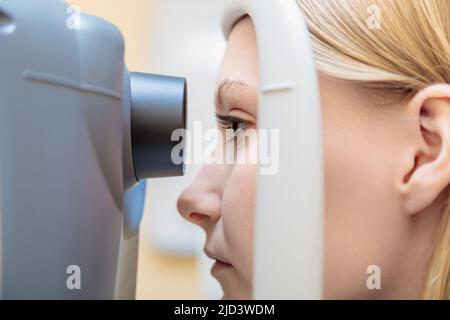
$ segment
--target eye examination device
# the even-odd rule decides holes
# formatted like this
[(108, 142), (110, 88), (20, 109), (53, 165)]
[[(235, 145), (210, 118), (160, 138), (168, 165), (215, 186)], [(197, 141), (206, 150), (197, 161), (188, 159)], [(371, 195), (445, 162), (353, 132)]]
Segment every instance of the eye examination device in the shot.
[(186, 108), (186, 81), (182, 78), (129, 72), (124, 64), (124, 42), (121, 34), (111, 23), (83, 13), (75, 23), (68, 20), (69, 4), (58, 0), (40, 0), (38, 4), (31, 0), (0, 0), (0, 276), (0, 299), (133, 299), (135, 292), (139, 221), (142, 209), (139, 205), (126, 205), (128, 198), (143, 202), (143, 186), (137, 183), (146, 178), (177, 176), (183, 175), (184, 161), (172, 162), (172, 148), (183, 141), (171, 141), (172, 131), (185, 128)]
[[(173, 162), (172, 150), (184, 140), (172, 141), (172, 132), (186, 127), (186, 79), (178, 77), (129, 72), (124, 63), (124, 42), (120, 31), (110, 23), (91, 15), (81, 14), (79, 21), (68, 21), (69, 4), (59, 0), (40, 0), (38, 5), (32, 0), (0, 0), (0, 299), (135, 299), (139, 223), (141, 218), (146, 179), (184, 175), (184, 161)], [(273, 175), (258, 175), (253, 291), (253, 299), (322, 299), (323, 266), (323, 180), (321, 115), (318, 84), (311, 44), (302, 13), (295, 0), (227, 0), (222, 15), (223, 36), (227, 38), (233, 25), (243, 16), (250, 15), (256, 29), (259, 55), (260, 77), (258, 126), (262, 129), (279, 130), (279, 172)]]

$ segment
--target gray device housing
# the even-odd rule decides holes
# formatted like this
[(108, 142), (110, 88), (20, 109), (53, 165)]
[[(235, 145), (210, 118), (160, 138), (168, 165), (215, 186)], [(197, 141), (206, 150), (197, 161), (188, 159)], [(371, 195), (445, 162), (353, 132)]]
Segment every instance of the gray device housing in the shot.
[(124, 212), (124, 193), (141, 179), (156, 177), (183, 175), (183, 164), (171, 162), (170, 151), (180, 141), (170, 141), (170, 133), (177, 128), (184, 128), (186, 112), (186, 81), (182, 78), (129, 73), (124, 63), (124, 42), (120, 31), (107, 21), (83, 13), (77, 17), (66, 2), (58, 0), (0, 0), (0, 299), (133, 299), (135, 294), (138, 240), (138, 229), (129, 227), (127, 212)]

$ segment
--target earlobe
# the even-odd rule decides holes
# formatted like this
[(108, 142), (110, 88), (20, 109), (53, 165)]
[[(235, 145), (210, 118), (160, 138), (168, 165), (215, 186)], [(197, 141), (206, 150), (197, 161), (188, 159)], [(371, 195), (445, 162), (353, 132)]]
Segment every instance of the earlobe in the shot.
[(407, 106), (415, 112), (420, 121), (414, 122), (420, 134), (420, 141), (414, 141), (414, 159), (410, 159), (414, 164), (411, 169), (403, 178), (402, 184), (400, 188), (403, 198), (403, 208), (407, 214), (416, 214), (431, 205), (450, 182), (450, 85), (434, 85), (421, 90), (411, 101)]

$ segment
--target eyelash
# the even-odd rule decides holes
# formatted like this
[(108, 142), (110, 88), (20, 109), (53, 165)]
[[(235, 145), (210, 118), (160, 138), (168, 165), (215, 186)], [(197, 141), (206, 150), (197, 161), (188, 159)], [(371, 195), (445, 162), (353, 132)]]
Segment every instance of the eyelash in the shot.
[(239, 130), (244, 131), (249, 125), (249, 123), (240, 118), (229, 116), (224, 116), (216, 113), (215, 115), (219, 125), (225, 130), (230, 129), (234, 131), (235, 132)]

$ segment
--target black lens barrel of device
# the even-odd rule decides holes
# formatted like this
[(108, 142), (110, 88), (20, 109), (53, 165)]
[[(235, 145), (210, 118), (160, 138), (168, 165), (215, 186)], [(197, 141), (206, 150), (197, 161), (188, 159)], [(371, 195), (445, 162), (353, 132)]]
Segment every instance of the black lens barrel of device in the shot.
[(187, 89), (186, 78), (130, 72), (131, 94), (131, 138), (133, 161), (136, 178), (141, 179), (176, 176), (184, 175), (184, 161), (179, 161), (183, 156), (182, 147), (178, 157), (173, 158), (178, 154), (173, 150), (179, 150), (180, 144), (184, 143), (182, 134), (180, 140), (172, 140), (172, 134), (177, 129), (182, 130), (186, 129), (186, 111)]

